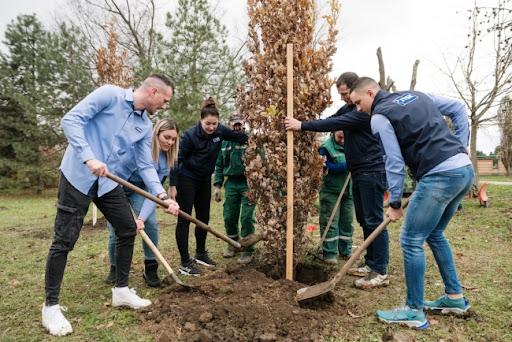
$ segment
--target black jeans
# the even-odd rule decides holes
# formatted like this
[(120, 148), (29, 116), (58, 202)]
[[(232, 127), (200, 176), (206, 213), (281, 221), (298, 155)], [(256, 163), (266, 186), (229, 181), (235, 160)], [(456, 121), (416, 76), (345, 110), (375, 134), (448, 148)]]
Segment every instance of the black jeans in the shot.
[(68, 254), (73, 248), (78, 239), (84, 218), (87, 213), (90, 203), (94, 202), (107, 219), (114, 227), (117, 236), (116, 245), (116, 287), (123, 287), (128, 286), (128, 279), (133, 253), (133, 249), (136, 232), (136, 225), (127, 199), (122, 188), (118, 185), (114, 190), (97, 198), (97, 181), (87, 196), (72, 186), (66, 178), (61, 173), (58, 194), (57, 213), (54, 225), (55, 236), (49, 251), (47, 260), (45, 278), (46, 306), (57, 305)]
[[(209, 216), (211, 196), (211, 180), (204, 182), (199, 182), (179, 173), (177, 188), (177, 201), (181, 210), (190, 215), (194, 206), (196, 218), (206, 224), (209, 222)], [(176, 231), (176, 239), (181, 258), (181, 263), (184, 264), (190, 261), (188, 249), (189, 228), (190, 222), (178, 216)], [(206, 243), (207, 231), (196, 226), (195, 228), (196, 248), (196, 253), (204, 253)]]

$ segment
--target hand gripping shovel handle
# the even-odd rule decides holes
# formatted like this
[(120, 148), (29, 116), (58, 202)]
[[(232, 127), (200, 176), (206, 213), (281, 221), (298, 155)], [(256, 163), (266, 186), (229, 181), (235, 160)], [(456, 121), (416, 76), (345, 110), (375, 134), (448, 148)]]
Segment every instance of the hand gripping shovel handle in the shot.
[(322, 245), (325, 239), (333, 220), (336, 212), (339, 206), (344, 193), (346, 188), (347, 187), (351, 177), (351, 173), (349, 172), (345, 182), (339, 195), (332, 212), (328, 222), (321, 239), (318, 245), (315, 255), (317, 258), (322, 247)]
[[(209, 232), (215, 236), (231, 244), (236, 248), (241, 248), (240, 244), (227, 236), (220, 233), (215, 230), (209, 226), (179, 209), (179, 216), (195, 224), (199, 227)], [(166, 208), (168, 207), (167, 203), (161, 200), (157, 197), (124, 180), (110, 173), (107, 176), (108, 178), (133, 191), (145, 197)]]
[[(366, 249), (391, 221), (388, 216), (363, 242), (332, 280), (297, 290), (296, 300), (299, 301), (315, 297), (328, 292), (331, 291), (342, 278), (348, 270)], [(402, 209), (406, 208), (410, 199), (408, 198), (403, 201)]]
[(141, 230), (139, 233), (145, 242), (150, 248), (157, 257), (160, 262), (168, 272), (169, 274), (176, 283), (182, 286), (188, 287), (192, 287), (192, 285), (190, 285), (186, 284), (181, 281), (162, 255), (154, 244), (148, 236), (144, 231), (145, 230)]

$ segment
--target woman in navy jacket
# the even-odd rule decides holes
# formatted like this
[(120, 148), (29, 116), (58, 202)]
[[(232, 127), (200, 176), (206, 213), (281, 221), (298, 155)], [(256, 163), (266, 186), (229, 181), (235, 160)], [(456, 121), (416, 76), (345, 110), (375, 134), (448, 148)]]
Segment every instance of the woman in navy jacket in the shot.
[[(223, 140), (245, 143), (249, 139), (246, 134), (237, 132), (219, 124), (219, 113), (214, 99), (210, 97), (203, 102), (199, 123), (183, 133), (180, 143), (178, 158), (178, 171), (170, 170), (169, 185), (177, 188), (176, 201), (180, 204), (180, 209), (189, 214), (195, 209), (196, 219), (208, 224), (211, 198), (211, 176), (214, 171), (216, 161), (221, 148), (221, 144)], [(202, 272), (197, 268), (196, 263), (209, 267), (215, 267), (216, 263), (210, 258), (206, 249), (206, 241), (207, 231), (196, 226), (195, 230), (196, 244), (196, 251), (194, 259), (190, 258), (188, 248), (189, 222), (179, 216), (176, 229), (176, 239), (181, 258), (179, 270), (181, 274), (199, 276)]]

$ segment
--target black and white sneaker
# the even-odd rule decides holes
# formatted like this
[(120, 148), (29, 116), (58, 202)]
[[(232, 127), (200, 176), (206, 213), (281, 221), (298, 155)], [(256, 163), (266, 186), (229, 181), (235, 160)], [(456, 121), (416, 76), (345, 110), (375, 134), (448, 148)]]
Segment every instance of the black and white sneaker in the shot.
[(186, 264), (181, 264), (179, 267), (179, 272), (182, 274), (192, 276), (200, 276), (202, 272), (198, 269), (193, 260), (189, 260)]
[(208, 254), (208, 252), (204, 251), (206, 252), (198, 253), (196, 252), (194, 259), (196, 263), (200, 264), (209, 268), (215, 268), (216, 266), (216, 262), (211, 259)]

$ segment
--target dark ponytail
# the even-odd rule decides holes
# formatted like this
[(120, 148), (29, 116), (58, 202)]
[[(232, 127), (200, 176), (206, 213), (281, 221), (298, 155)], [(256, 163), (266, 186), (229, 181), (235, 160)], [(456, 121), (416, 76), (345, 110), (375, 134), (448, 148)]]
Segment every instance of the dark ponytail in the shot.
[(219, 112), (217, 108), (216, 101), (212, 98), (214, 97), (208, 97), (210, 98), (206, 99), (202, 102), (201, 109), (201, 114), (200, 116), (203, 120), (206, 116), (211, 115), (219, 117)]

